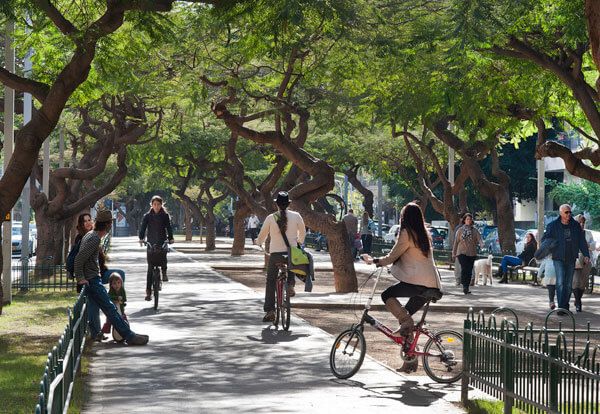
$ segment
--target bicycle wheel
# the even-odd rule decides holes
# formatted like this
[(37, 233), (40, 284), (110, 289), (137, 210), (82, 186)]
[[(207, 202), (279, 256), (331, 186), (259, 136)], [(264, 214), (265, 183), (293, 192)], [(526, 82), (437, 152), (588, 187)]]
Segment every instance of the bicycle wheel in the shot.
[(280, 304), (281, 310), (281, 324), (283, 329), (287, 331), (290, 325), (290, 310), (291, 306), (290, 299), (288, 292), (288, 287), (286, 282), (282, 280), (282, 287), (281, 306)]
[(364, 360), (366, 352), (366, 342), (362, 331), (357, 327), (353, 327), (342, 332), (335, 340), (331, 350), (329, 359), (331, 372), (339, 379), (347, 379), (354, 375), (360, 368)]
[(158, 267), (155, 267), (153, 271), (153, 287), (154, 305), (154, 309), (157, 310), (158, 306), (159, 297), (160, 283), (160, 271)]
[(428, 340), (424, 348), (423, 363), (423, 367), (428, 376), (435, 381), (441, 383), (452, 383), (460, 379), (463, 369), (463, 340), (462, 335), (458, 332), (450, 330), (444, 330), (436, 333)]

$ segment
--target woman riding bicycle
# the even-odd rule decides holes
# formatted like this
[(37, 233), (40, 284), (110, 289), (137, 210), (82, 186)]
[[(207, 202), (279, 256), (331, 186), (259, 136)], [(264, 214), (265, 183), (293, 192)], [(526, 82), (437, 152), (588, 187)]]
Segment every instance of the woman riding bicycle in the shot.
[[(387, 310), (393, 314), (398, 320), (400, 327), (394, 332), (395, 336), (409, 336), (414, 328), (414, 322), (412, 317), (428, 300), (420, 295), (425, 291), (432, 288), (441, 290), (441, 281), (434, 263), (431, 239), (426, 229), (422, 212), (419, 206), (414, 203), (408, 203), (401, 209), (400, 232), (395, 244), (387, 256), (371, 259), (378, 267), (392, 264), (391, 273), (400, 282), (384, 290), (381, 296)], [(396, 297), (408, 297), (409, 299), (404, 308)], [(366, 261), (370, 262), (371, 258), (367, 256)]]
[[(157, 245), (161, 246), (167, 239), (170, 245), (174, 242), (172, 229), (169, 216), (163, 206), (163, 201), (160, 196), (156, 195), (151, 198), (151, 209), (144, 215), (139, 234), (140, 244), (143, 244), (147, 232), (147, 242), (151, 245)], [(150, 257), (151, 251), (147, 251), (147, 261), (148, 265), (147, 276), (146, 293), (145, 300), (150, 302), (151, 298), (152, 274), (152, 267)], [(161, 258), (162, 281), (168, 281), (167, 272), (167, 252), (163, 250), (163, 255)]]
[[(286, 236), (290, 246), (295, 246), (304, 242), (306, 232), (304, 222), (300, 214), (296, 212), (287, 209), (290, 203), (288, 193), (283, 191), (278, 193), (277, 198), (274, 200), (278, 208), (278, 211), (267, 216), (264, 222), (257, 239), (257, 245), (262, 246), (268, 236), (270, 236), (270, 241), (269, 250), (270, 254), (267, 269), (267, 275), (264, 307), (265, 315), (262, 322), (273, 322), (275, 319), (275, 287), (278, 270), (278, 264), (287, 263), (287, 257), (288, 251), (287, 246), (282, 236), (281, 228)], [(294, 285), (296, 284), (293, 276), (288, 279), (288, 295), (291, 297), (295, 295)]]

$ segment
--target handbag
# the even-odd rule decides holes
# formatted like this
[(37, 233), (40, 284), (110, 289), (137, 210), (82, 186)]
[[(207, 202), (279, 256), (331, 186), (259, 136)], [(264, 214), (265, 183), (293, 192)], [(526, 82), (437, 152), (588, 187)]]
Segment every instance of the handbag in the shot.
[(290, 246), (289, 242), (285, 233), (282, 228), (279, 220), (276, 221), (288, 250), (288, 270), (293, 273), (299, 276), (305, 277), (309, 275), (312, 280), (314, 280), (314, 275), (311, 275), (310, 268), (310, 260), (309, 255), (300, 245), (294, 246)]

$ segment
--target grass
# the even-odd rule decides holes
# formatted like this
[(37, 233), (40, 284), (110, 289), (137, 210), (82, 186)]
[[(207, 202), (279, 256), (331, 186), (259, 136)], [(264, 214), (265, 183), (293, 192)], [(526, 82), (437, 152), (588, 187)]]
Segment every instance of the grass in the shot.
[(77, 292), (35, 292), (19, 293), (13, 296), (12, 304), (3, 308), (3, 313), (0, 317), (0, 391), (0, 406), (2, 412), (13, 413), (30, 413), (34, 410), (48, 352), (55, 346), (68, 321), (66, 311), (67, 307), (73, 305), (77, 297)]
[[(468, 402), (464, 408), (466, 409), (468, 414), (503, 414), (504, 410), (504, 404), (502, 401), (475, 399)], [(511, 409), (513, 414), (518, 414), (523, 412), (515, 408)]]

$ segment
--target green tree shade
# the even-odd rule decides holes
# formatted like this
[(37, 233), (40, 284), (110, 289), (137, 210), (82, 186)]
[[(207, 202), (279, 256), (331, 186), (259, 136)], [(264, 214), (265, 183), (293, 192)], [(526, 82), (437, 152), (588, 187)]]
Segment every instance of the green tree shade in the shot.
[(591, 216), (592, 220), (591, 224), (591, 228), (596, 229), (600, 229), (600, 205), (597, 200), (600, 200), (600, 185), (596, 183), (584, 180), (580, 183), (570, 183), (568, 184), (562, 183), (553, 188), (549, 195), (557, 204), (570, 204), (578, 212), (588, 212)]

